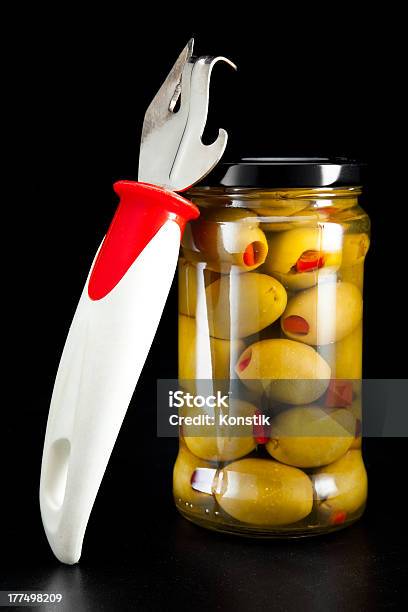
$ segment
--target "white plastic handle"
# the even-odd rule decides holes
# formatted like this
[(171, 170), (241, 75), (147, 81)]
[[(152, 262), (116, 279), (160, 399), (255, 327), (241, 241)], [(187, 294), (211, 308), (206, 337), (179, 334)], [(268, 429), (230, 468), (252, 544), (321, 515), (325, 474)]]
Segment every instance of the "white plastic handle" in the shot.
[(102, 299), (92, 301), (88, 294), (88, 278), (73, 320), (59, 366), (51, 402), (43, 453), (40, 487), (40, 504), (43, 523), (50, 546), (58, 559), (66, 564), (74, 564), (79, 560), (88, 519), (113, 447), (157, 328), (176, 268), (180, 239), (180, 227), (174, 220), (167, 220), (147, 245), (112, 291)]

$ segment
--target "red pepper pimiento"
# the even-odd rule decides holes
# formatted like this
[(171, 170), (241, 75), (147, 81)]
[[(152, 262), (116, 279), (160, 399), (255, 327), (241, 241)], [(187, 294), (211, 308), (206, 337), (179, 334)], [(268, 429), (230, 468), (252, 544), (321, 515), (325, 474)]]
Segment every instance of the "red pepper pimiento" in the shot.
[(262, 242), (256, 241), (247, 245), (243, 254), (243, 261), (246, 266), (251, 267), (260, 264), (264, 259), (266, 255), (265, 247)]
[(336, 214), (339, 210), (337, 207), (331, 206), (328, 206), (324, 207), (320, 207), (316, 209), (316, 212), (319, 213), (323, 213), (325, 214), (332, 215)]
[(330, 408), (351, 406), (353, 397), (353, 389), (352, 382), (347, 380), (342, 380), (332, 379), (329, 384), (325, 400), (325, 406)]
[(318, 251), (313, 250), (309, 250), (302, 253), (295, 265), (297, 272), (304, 272), (309, 271), (316, 270), (324, 266), (324, 256)]
[(241, 372), (246, 369), (250, 362), (252, 357), (252, 352), (250, 352), (247, 356), (242, 359), (238, 364), (238, 370)]
[(296, 315), (292, 315), (283, 320), (283, 327), (284, 331), (291, 333), (302, 335), (308, 334), (310, 328), (308, 322), (302, 317)]
[(250, 243), (246, 248), (243, 255), (243, 260), (245, 265), (249, 267), (255, 265), (256, 263), (256, 254), (255, 250), (254, 245), (253, 243)]
[[(269, 441), (270, 437), (270, 426), (254, 423), (253, 428), (253, 435), (255, 440), (257, 444), (265, 444)], [(262, 415), (261, 411), (257, 409), (255, 415), (261, 419)]]
[(347, 517), (347, 512), (343, 511), (336, 511), (331, 515), (330, 519), (330, 523), (333, 525), (338, 525), (344, 523)]

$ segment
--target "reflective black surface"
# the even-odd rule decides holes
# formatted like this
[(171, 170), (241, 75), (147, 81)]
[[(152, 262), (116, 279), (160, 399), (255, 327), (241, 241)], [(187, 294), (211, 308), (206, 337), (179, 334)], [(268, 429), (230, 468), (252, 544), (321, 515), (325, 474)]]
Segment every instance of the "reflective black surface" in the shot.
[[(80, 610), (161, 610), (165, 609), (226, 610), (295, 610), (301, 607), (308, 610), (352, 610), (399, 609), (407, 598), (406, 518), (404, 495), (406, 480), (404, 473), (405, 440), (365, 440), (370, 487), (368, 507), (363, 519), (350, 528), (328, 536), (299, 540), (263, 541), (216, 534), (192, 525), (177, 514), (171, 495), (171, 473), (178, 442), (171, 439), (156, 440), (154, 433), (153, 410), (147, 397), (148, 385), (142, 385), (132, 405), (90, 519), (81, 560), (78, 566), (63, 566), (54, 559), (43, 534), (37, 501), (38, 475), (44, 418), (34, 411), (18, 430), (19, 443), (25, 452), (20, 464), (9, 465), (7, 492), (0, 511), (3, 528), (1, 551), (0, 590), (41, 589), (48, 592), (62, 592), (66, 604), (49, 609)], [(10, 450), (16, 437), (16, 429), (7, 439)]]

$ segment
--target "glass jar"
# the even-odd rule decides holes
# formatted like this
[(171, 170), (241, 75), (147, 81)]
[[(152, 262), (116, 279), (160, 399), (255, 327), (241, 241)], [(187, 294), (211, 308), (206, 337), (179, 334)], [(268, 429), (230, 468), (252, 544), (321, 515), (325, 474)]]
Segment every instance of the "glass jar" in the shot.
[(361, 190), (361, 166), (345, 160), (308, 159), (250, 160), (234, 164), (223, 164), (201, 185), (192, 189), (187, 196), (200, 208), (201, 215), (186, 228), (179, 265), (179, 384), (194, 397), (206, 398), (181, 409), (184, 416), (200, 418), (181, 421), (179, 454), (174, 469), (174, 497), (178, 510), (188, 519), (209, 529), (261, 537), (302, 536), (332, 531), (353, 523), (363, 513), (367, 492), (367, 478), (361, 451), (362, 303), (364, 261), (369, 245), (369, 218), (359, 205)]

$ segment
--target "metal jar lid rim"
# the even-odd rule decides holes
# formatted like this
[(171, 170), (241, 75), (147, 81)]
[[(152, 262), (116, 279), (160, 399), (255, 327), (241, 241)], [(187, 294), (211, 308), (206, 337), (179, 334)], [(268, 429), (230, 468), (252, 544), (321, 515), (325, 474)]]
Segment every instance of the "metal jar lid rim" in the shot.
[(307, 157), (260, 157), (258, 158), (243, 158), (238, 161), (220, 163), (210, 174), (205, 177), (197, 187), (217, 187), (265, 188), (344, 187), (361, 186), (363, 182), (362, 174), (366, 165), (362, 162), (345, 158)]

